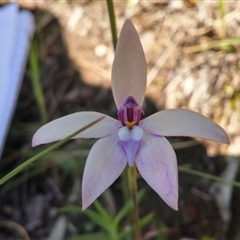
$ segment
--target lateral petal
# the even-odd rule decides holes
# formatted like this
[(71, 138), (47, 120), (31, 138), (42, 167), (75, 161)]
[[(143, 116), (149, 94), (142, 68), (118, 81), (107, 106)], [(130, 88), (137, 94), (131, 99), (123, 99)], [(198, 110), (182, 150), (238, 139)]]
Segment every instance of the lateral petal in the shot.
[(202, 115), (192, 111), (180, 109), (172, 109), (168, 110), (164, 110), (156, 113), (152, 115), (141, 121), (139, 125), (146, 130), (154, 134), (162, 136), (183, 136), (196, 137), (210, 140), (229, 144), (229, 139), (226, 133), (223, 128), (206, 117)]
[(57, 119), (50, 122), (41, 127), (34, 135), (32, 141), (32, 145), (33, 147), (38, 145), (52, 142), (60, 140), (68, 136), (83, 127), (100, 118), (104, 116), (104, 118), (100, 121), (91, 127), (85, 130), (74, 137), (74, 139), (79, 138), (97, 138), (104, 137), (118, 131), (121, 126), (122, 126), (120, 122), (108, 116), (101, 113), (95, 112), (77, 112)]
[(140, 174), (143, 178), (158, 194), (170, 207), (176, 210), (178, 209), (178, 178), (177, 161), (175, 153), (170, 144), (164, 137), (154, 135), (150, 134), (146, 134), (142, 140), (141, 144), (139, 148), (139, 152), (136, 157), (136, 165)]
[(126, 156), (122, 148), (119, 143), (119, 140), (117, 134), (113, 134), (109, 136), (98, 140), (93, 146), (88, 156), (85, 167), (83, 176), (82, 189), (82, 206), (83, 210), (85, 209), (105, 190), (118, 178), (123, 171), (126, 166), (127, 162)]
[(138, 104), (141, 106), (143, 102), (144, 96), (146, 89), (146, 82), (147, 76), (146, 63), (144, 54), (140, 40), (137, 32), (131, 20), (127, 19), (124, 23), (119, 38), (116, 49), (115, 56), (112, 69), (112, 86), (113, 94), (116, 105), (118, 109), (123, 105), (126, 99), (130, 96), (134, 97)]

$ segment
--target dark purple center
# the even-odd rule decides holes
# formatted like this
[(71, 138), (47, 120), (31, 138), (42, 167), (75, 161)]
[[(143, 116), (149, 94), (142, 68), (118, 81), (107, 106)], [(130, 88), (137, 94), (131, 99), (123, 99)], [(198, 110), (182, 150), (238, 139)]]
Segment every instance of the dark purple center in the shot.
[(123, 106), (119, 109), (118, 114), (123, 125), (123, 126), (127, 126), (131, 129), (134, 125), (138, 125), (141, 118), (141, 116), (143, 113), (143, 111), (141, 107), (132, 96), (129, 96), (126, 100)]

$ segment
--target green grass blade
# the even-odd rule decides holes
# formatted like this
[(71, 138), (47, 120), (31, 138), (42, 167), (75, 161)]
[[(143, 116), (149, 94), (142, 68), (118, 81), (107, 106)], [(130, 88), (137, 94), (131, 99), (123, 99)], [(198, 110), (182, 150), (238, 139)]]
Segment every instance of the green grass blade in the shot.
[[(125, 237), (130, 237), (132, 235), (133, 231), (133, 227), (131, 226), (128, 227), (130, 228), (126, 231), (127, 230), (123, 231), (122, 231), (118, 233), (118, 237), (121, 239), (125, 239), (124, 240), (127, 238)], [(143, 227), (145, 226), (153, 219), (154, 215), (155, 214), (151, 213), (145, 216), (140, 219), (140, 226)]]
[(59, 212), (64, 213), (72, 213), (70, 214), (77, 213), (82, 213), (82, 208), (76, 205), (69, 205), (62, 207), (59, 209), (58, 210)]
[[(133, 207), (133, 202), (131, 198), (120, 210), (114, 219), (114, 223), (116, 227), (123, 218), (124, 217), (130, 212)], [(145, 190), (143, 189), (138, 192), (138, 201), (140, 202), (142, 199), (145, 193)]]
[(234, 181), (230, 181), (223, 178), (219, 177), (206, 173), (195, 170), (185, 167), (180, 166), (178, 167), (179, 171), (190, 174), (201, 177), (205, 178), (219, 182), (237, 187), (240, 187), (240, 182)]
[(42, 89), (40, 76), (41, 74), (40, 73), (38, 59), (37, 49), (35, 46), (34, 42), (32, 42), (30, 49), (29, 63), (30, 69), (30, 73), (32, 84), (34, 94), (38, 107), (41, 119), (42, 124), (46, 123), (47, 121), (47, 113), (45, 105), (45, 101)]
[(106, 211), (100, 203), (96, 200), (94, 203), (94, 205), (98, 212), (103, 216), (110, 221), (113, 221), (113, 217)]
[(140, 219), (140, 223), (141, 227), (144, 227), (145, 226), (153, 219), (154, 215), (153, 213), (149, 213), (149, 214), (145, 216)]
[(100, 214), (95, 212), (96, 211), (93, 211), (89, 209), (87, 210), (84, 211), (84, 212), (90, 219), (103, 228), (108, 232), (110, 233), (112, 232), (113, 224), (112, 226), (112, 221), (110, 221)]
[(87, 234), (75, 236), (70, 240), (105, 240), (109, 239), (109, 235), (102, 233), (97, 233), (95, 234)]
[(233, 47), (239, 47), (240, 45), (240, 38), (229, 38), (227, 39), (219, 40), (208, 42), (202, 43), (198, 45), (192, 46), (187, 48), (187, 53), (192, 53), (199, 52), (207, 50), (214, 48), (219, 48), (225, 50), (229, 50)]
[(225, 38), (226, 36), (226, 25), (224, 17), (225, 17), (225, 8), (226, 8), (225, 4), (225, 0), (218, 0), (218, 9), (220, 17), (221, 26), (220, 27), (220, 36), (221, 38)]

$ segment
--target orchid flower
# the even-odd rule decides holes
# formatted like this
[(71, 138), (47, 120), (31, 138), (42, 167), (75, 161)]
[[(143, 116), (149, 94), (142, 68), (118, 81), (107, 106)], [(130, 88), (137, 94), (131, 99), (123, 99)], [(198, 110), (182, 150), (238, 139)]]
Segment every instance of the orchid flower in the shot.
[(118, 115), (120, 120), (116, 120), (106, 115), (96, 112), (79, 112), (71, 114), (53, 121), (41, 127), (35, 134), (32, 141), (32, 145), (35, 146), (60, 140), (64, 138), (86, 125), (104, 116), (104, 118), (96, 124), (75, 136), (74, 138), (99, 138), (91, 149), (87, 158), (83, 175), (82, 188), (82, 201), (83, 209), (85, 209), (118, 178), (125, 168), (127, 164), (131, 167), (135, 165), (142, 177), (170, 207), (176, 210), (178, 209), (178, 172), (176, 155), (171, 145), (164, 136), (185, 136), (196, 137), (224, 143), (229, 143), (228, 137), (224, 130), (218, 125), (207, 118), (195, 112), (178, 109), (164, 110), (156, 113), (142, 120), (141, 117), (144, 113), (142, 107), (146, 86), (146, 78), (147, 74), (145, 57), (138, 34), (131, 21), (127, 19), (124, 24), (118, 42), (112, 69), (112, 87), (114, 100), (118, 109)]

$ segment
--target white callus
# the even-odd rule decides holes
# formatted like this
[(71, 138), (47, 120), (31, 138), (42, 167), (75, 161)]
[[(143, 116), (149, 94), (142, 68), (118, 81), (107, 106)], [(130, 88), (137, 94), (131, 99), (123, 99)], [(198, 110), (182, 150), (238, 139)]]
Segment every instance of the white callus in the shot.
[(142, 139), (143, 135), (143, 131), (141, 127), (137, 126), (133, 126), (132, 130), (131, 128), (130, 130), (129, 127), (125, 126), (121, 128), (120, 128), (118, 132), (119, 139), (122, 141), (126, 141), (131, 139), (136, 141), (140, 141)]

